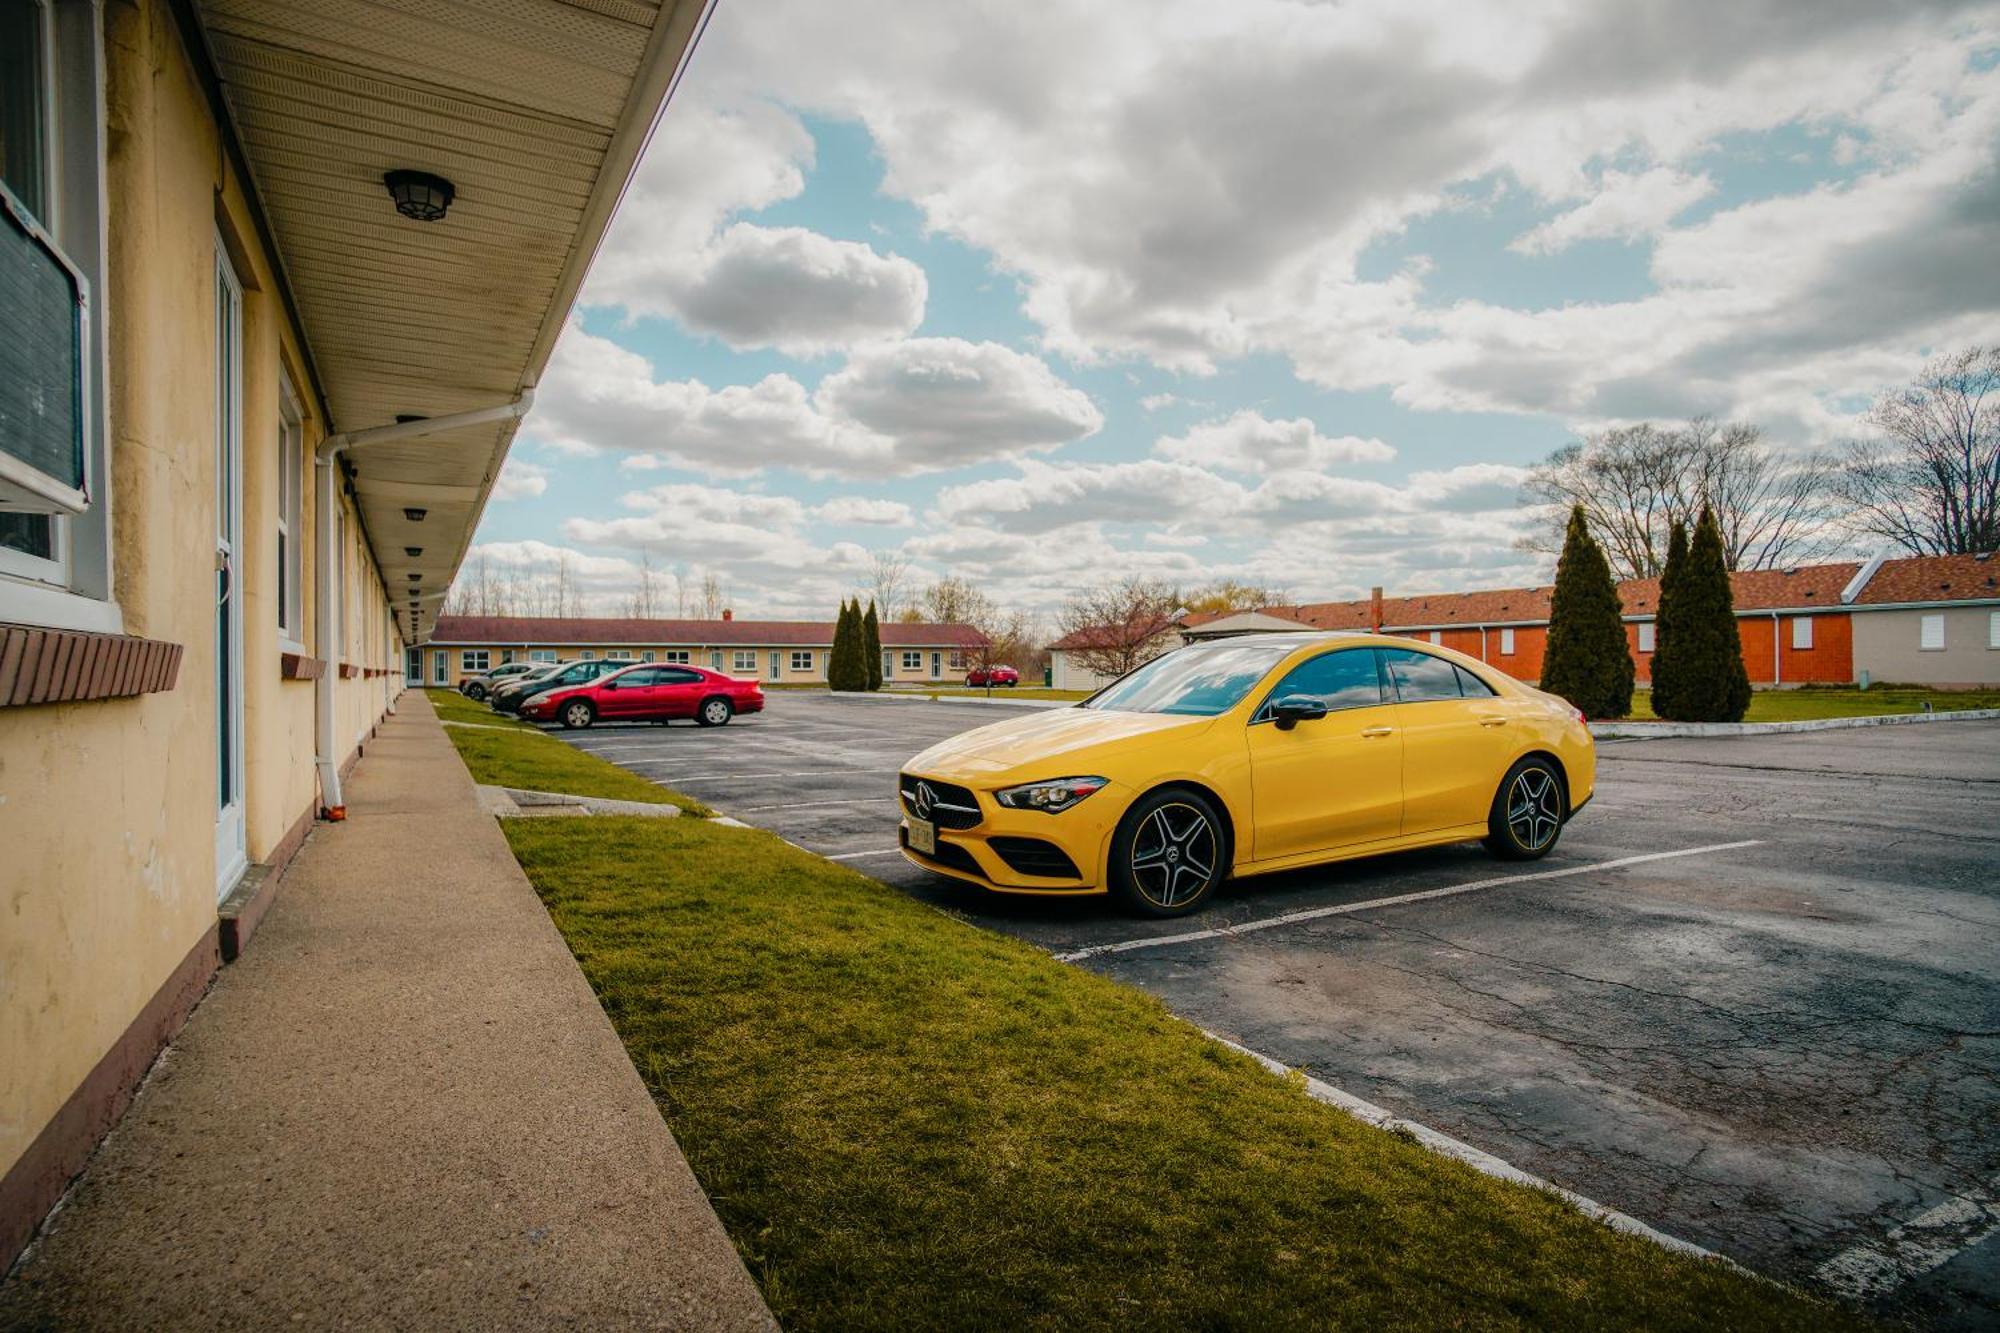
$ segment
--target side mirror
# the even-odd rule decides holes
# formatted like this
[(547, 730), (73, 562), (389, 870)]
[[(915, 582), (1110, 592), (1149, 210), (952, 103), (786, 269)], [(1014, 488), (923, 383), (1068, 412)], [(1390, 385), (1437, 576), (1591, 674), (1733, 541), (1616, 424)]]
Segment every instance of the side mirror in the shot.
[(1276, 701), (1273, 705), (1273, 713), (1276, 727), (1280, 730), (1292, 730), (1299, 722), (1322, 719), (1328, 714), (1324, 701), (1316, 697), (1305, 695), (1290, 695)]

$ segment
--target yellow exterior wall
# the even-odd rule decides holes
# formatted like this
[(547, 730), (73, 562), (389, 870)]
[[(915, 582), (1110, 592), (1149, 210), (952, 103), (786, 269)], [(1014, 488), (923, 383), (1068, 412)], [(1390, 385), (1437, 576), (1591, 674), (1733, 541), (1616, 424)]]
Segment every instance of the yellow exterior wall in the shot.
[[(277, 379), (281, 356), (299, 365), (298, 347), (212, 119), (164, 0), (106, 5), (108, 268), (96, 326), (107, 340), (115, 593), (128, 633), (182, 644), (185, 651), (175, 689), (132, 699), (0, 709), (0, 1070), (0, 1173), (12, 1165), (216, 922), (215, 455), (213, 255), (219, 226), (229, 236), (243, 283), (243, 549), (238, 578), (244, 600), (245, 784), (248, 856), (264, 859), (314, 802), (312, 682), (281, 680), (275, 611)], [(397, 664), (380, 577), (357, 545), (349, 585), (355, 607), (375, 620), (367, 665)], [(400, 671), (339, 683), (344, 737), (363, 734), (401, 684)], [(309, 418), (304, 442), (304, 634), (312, 626), (311, 447), (325, 424)], [(300, 382), (310, 418), (316, 393)]]
[[(630, 651), (634, 663), (643, 661), (645, 652), (653, 652), (655, 661), (665, 663), (667, 651), (688, 651), (690, 664), (741, 678), (788, 684), (824, 681), (829, 647), (821, 644), (808, 648), (777, 645), (625, 645), (579, 644), (554, 646), (537, 643), (536, 650), (555, 650), (560, 661), (576, 660), (589, 653), (599, 660), (607, 660), (613, 651)], [(505, 652), (513, 652), (513, 661), (528, 661), (529, 648), (522, 645), (453, 645), (442, 647), (426, 645), (423, 651), (423, 683), (427, 686), (445, 685), (456, 688), (477, 671), (464, 670), (462, 653), (483, 648), (489, 653), (489, 667), (502, 666)], [(923, 648), (921, 666), (913, 671), (902, 668), (902, 649), (888, 649), (894, 670), (884, 678), (901, 682), (960, 681), (969, 665), (962, 648)], [(812, 651), (814, 661), (810, 669), (794, 669), (791, 664), (792, 651)], [(738, 670), (734, 655), (740, 651), (755, 653), (754, 667)], [(781, 653), (781, 674), (774, 678), (769, 674), (769, 653)], [(942, 675), (931, 676), (931, 652), (942, 652)], [(437, 678), (437, 659), (442, 653), (447, 661), (444, 681)], [(720, 665), (711, 656), (720, 651)]]

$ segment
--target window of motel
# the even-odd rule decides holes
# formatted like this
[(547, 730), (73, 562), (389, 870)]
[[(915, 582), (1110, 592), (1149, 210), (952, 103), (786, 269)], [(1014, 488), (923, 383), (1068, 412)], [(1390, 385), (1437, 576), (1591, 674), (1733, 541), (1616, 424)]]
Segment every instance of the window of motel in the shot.
[(542, 649), (529, 650), (528, 660), (533, 663), (555, 663), (558, 659), (558, 655), (554, 650)]
[(609, 650), (606, 654), (606, 661), (635, 661), (633, 653), (629, 650)]
[(1638, 651), (1645, 653), (1653, 653), (1656, 649), (1656, 637), (1657, 627), (1655, 622), (1648, 621), (1639, 623), (1637, 627), (1637, 633)]
[(1924, 651), (1942, 651), (1946, 648), (1945, 625), (1945, 617), (1941, 612), (1921, 615), (1919, 631), (1919, 650)]
[(901, 660), (902, 669), (914, 671), (922, 669), (922, 651), (904, 651)]
[(490, 669), (490, 655), (488, 650), (466, 650), (461, 653), (461, 670), (467, 673), (482, 673)]
[[(691, 650), (665, 650), (664, 661), (671, 664), (691, 665)], [(715, 666), (720, 666), (719, 654), (716, 654)]]
[(1513, 655), (1516, 651), (1516, 631), (1512, 628), (1503, 628), (1500, 632), (1500, 651), (1502, 655)]
[(808, 672), (813, 669), (814, 661), (814, 653), (808, 650), (790, 652), (790, 670), (797, 672)]
[(1813, 646), (1813, 618), (1808, 616), (1793, 617), (1791, 621), (1791, 647), (1795, 650), (1810, 650)]
[(733, 670), (738, 672), (747, 671), (755, 672), (757, 666), (755, 650), (738, 650), (733, 653)]
[(438, 651), (433, 654), (433, 682), (438, 685), (448, 684), (449, 670), (449, 654), (444, 651)]

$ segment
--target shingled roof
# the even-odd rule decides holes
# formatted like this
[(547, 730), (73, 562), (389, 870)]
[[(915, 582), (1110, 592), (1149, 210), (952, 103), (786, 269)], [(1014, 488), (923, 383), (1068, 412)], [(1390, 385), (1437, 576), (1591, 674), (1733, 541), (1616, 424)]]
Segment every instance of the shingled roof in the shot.
[[(446, 645), (565, 645), (726, 646), (829, 647), (835, 626), (830, 622), (602, 618), (503, 617), (441, 615), (429, 642)], [(878, 627), (884, 648), (980, 648), (988, 643), (984, 635), (970, 625), (884, 622)]]

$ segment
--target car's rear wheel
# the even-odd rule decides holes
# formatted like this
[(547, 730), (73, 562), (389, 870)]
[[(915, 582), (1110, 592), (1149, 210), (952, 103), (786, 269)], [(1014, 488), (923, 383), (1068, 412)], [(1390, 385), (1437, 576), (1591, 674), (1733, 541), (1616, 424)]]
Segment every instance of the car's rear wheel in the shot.
[(728, 699), (720, 696), (713, 696), (702, 701), (697, 711), (697, 720), (700, 725), (710, 727), (723, 725), (729, 722), (734, 710)]
[(1502, 781), (1489, 813), (1489, 832), (1484, 844), (1496, 855), (1505, 860), (1530, 860), (1544, 857), (1555, 846), (1567, 817), (1566, 794), (1561, 775), (1548, 759), (1532, 755), (1514, 764)]
[(584, 729), (591, 726), (596, 715), (594, 706), (588, 700), (578, 699), (566, 703), (561, 710), (560, 717), (563, 726), (568, 729)]
[(1111, 843), (1109, 873), (1111, 891), (1121, 904), (1134, 912), (1155, 917), (1175, 917), (1191, 913), (1206, 903), (1227, 874), (1227, 836), (1221, 815), (1206, 797), (1189, 790), (1167, 789), (1143, 796), (1127, 813)]
[(465, 693), (468, 698), (476, 702), (483, 701), (488, 693), (486, 687), (474, 681), (465, 687)]

